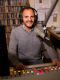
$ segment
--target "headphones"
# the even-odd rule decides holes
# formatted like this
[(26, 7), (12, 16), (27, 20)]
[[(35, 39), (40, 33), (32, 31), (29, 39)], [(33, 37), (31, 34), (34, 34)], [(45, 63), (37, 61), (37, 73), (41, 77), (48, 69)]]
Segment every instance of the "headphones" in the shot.
[(25, 9), (29, 10), (27, 9), (29, 9), (33, 10), (35, 17), (34, 25), (35, 24), (36, 24), (38, 20), (38, 17), (37, 10), (29, 6), (25, 6), (23, 7), (22, 7), (19, 13), (20, 24), (21, 23), (22, 25), (23, 19), (22, 14)]

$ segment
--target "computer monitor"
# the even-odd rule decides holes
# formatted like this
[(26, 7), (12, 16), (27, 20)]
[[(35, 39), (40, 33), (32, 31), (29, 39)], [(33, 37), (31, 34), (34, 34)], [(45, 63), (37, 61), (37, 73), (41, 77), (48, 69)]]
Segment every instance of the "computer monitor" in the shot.
[(9, 75), (9, 68), (8, 57), (8, 53), (6, 40), (5, 29), (6, 26), (4, 25), (0, 25), (0, 76), (5, 76)]

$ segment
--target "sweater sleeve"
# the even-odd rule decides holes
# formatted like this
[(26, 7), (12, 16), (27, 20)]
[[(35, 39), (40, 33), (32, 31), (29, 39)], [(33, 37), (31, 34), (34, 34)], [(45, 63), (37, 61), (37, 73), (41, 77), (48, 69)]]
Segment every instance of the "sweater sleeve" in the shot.
[(14, 65), (18, 64), (19, 62), (17, 55), (17, 38), (16, 40), (15, 30), (12, 30), (10, 38), (9, 46), (8, 51), (8, 55), (9, 59), (12, 63)]

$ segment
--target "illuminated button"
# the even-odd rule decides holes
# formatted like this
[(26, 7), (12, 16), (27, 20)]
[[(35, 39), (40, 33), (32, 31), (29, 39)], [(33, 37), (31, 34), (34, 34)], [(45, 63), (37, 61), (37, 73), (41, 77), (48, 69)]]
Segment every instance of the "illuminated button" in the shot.
[(20, 69), (19, 71), (18, 69), (18, 75), (22, 74), (21, 73)]
[(29, 74), (31, 72), (28, 71), (25, 73)]
[(25, 74), (25, 70), (22, 70), (22, 74)]
[(51, 71), (55, 69), (51, 68)]
[(37, 71), (36, 75), (40, 75), (39, 71), (38, 73)]
[(57, 70), (57, 68), (54, 69)]
[(22, 71), (18, 70), (18, 74), (19, 73)]
[(12, 67), (10, 67), (10, 76), (14, 76), (14, 68)]
[(14, 71), (14, 68), (12, 67), (10, 67), (10, 71)]
[(35, 68), (33, 70), (35, 75), (39, 75), (39, 71)]
[(15, 70), (14, 73), (15, 77), (17, 73)]
[(43, 75), (44, 73), (44, 71), (43, 70), (39, 70), (40, 75)]
[(32, 70), (31, 73), (34, 73)]
[(43, 68), (46, 70), (48, 70), (48, 67)]

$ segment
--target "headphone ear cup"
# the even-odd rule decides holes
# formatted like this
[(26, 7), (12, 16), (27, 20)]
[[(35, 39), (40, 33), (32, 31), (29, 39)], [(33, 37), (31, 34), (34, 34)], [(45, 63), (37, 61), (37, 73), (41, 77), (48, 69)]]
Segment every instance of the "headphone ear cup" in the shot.
[(38, 15), (36, 10), (34, 8), (35, 16), (35, 24), (37, 24), (38, 20)]
[(35, 15), (35, 23), (39, 22), (38, 21), (38, 15)]
[(23, 20), (22, 17), (23, 19), (22, 14), (22, 12), (20, 10), (19, 15), (20, 24), (22, 24)]

